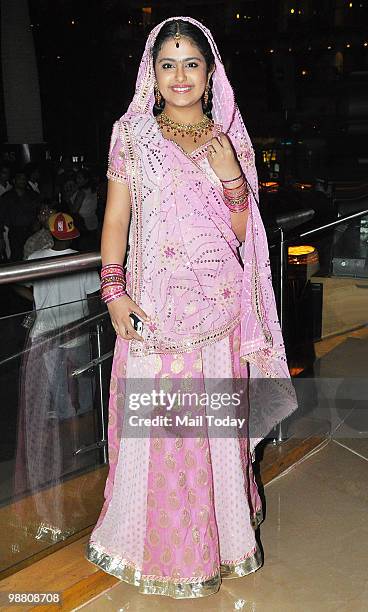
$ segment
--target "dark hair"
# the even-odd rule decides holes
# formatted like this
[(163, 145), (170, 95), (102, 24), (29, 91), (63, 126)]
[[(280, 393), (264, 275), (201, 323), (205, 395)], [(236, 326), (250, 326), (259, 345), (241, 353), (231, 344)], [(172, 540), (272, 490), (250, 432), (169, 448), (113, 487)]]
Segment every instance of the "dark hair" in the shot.
[(26, 175), (28, 179), (30, 178), (33, 172), (38, 171), (39, 171), (39, 167), (38, 163), (34, 162), (29, 162), (24, 166), (23, 171)]
[[(190, 22), (178, 19), (169, 21), (163, 25), (158, 34), (152, 49), (152, 56), (154, 65), (163, 45), (167, 40), (174, 37), (177, 32), (177, 28), (179, 25), (180, 34), (185, 37), (189, 38), (199, 50), (205, 59), (208, 74), (215, 64), (215, 59), (209, 42), (203, 31)], [(209, 96), (208, 103), (202, 111), (211, 118), (212, 104), (212, 76), (209, 85)], [(153, 111), (155, 115), (159, 114), (163, 110), (164, 104), (163, 100), (159, 106), (155, 103)]]
[(85, 187), (90, 188), (92, 192), (96, 192), (96, 187), (95, 182), (89, 169), (85, 167), (80, 167), (75, 174), (76, 177), (79, 174), (83, 176), (83, 177), (87, 182), (85, 186)]

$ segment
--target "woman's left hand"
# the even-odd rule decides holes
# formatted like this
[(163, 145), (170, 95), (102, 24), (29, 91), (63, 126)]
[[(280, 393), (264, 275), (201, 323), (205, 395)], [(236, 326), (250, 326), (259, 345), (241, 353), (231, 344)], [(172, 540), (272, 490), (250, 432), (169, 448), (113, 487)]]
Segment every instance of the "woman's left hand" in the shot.
[(220, 180), (224, 181), (233, 179), (239, 177), (242, 171), (234, 150), (229, 138), (224, 133), (220, 133), (218, 136), (213, 138), (209, 143), (207, 149), (207, 157), (210, 165)]

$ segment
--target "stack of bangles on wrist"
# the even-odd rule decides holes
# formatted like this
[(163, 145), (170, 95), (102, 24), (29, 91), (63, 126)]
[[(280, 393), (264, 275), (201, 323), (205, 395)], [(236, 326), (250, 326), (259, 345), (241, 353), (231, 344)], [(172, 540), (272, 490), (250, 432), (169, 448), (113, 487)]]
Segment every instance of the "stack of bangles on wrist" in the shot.
[[(224, 200), (226, 205), (232, 213), (237, 213), (245, 211), (249, 205), (249, 199), (248, 201), (249, 193), (248, 187), (243, 173), (236, 178), (229, 180), (225, 180), (221, 181), (223, 188)], [(242, 180), (239, 186), (234, 187), (228, 186), (233, 183), (240, 180), (241, 178)]]
[(107, 264), (101, 267), (101, 298), (104, 303), (107, 304), (127, 294), (126, 289), (126, 280), (124, 268), (119, 264)]

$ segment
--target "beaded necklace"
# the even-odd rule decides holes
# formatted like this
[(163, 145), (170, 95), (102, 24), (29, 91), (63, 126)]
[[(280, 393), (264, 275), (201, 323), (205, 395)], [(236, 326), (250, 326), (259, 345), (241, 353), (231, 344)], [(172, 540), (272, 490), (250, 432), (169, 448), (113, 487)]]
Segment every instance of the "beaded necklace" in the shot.
[(195, 144), (203, 135), (206, 135), (212, 131), (214, 124), (213, 120), (212, 120), (205, 115), (198, 123), (192, 124), (184, 124), (178, 123), (169, 118), (163, 111), (156, 119), (158, 124), (161, 129), (166, 128), (169, 134), (173, 133), (174, 137), (178, 134), (184, 138), (186, 136), (191, 136)]

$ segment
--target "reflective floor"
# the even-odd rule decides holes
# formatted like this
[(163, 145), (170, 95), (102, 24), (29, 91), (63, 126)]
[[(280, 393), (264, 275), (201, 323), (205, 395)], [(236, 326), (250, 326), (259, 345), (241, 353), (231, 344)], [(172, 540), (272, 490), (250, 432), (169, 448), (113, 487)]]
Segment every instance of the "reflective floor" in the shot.
[(368, 532), (367, 516), (368, 498), (368, 438), (358, 439), (347, 438), (331, 441), (265, 487), (266, 503), (266, 518), (260, 530), (265, 559), (264, 566), (255, 573), (243, 578), (223, 581), (219, 593), (204, 598), (180, 601), (158, 596), (141, 595), (130, 585), (120, 583), (80, 609), (84, 612), (124, 612), (177, 611), (227, 612), (240, 610), (246, 612), (362, 612), (367, 610), (368, 592), (367, 568)]

